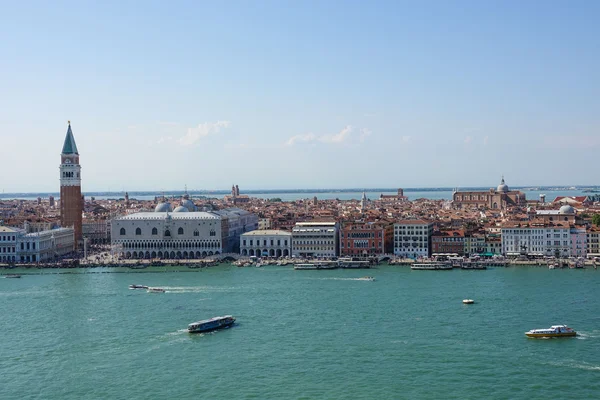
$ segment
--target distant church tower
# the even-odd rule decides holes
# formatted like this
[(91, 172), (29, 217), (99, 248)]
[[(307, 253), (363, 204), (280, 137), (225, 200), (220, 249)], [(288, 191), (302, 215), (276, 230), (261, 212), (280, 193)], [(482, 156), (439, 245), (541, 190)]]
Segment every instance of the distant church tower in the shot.
[(79, 163), (79, 155), (69, 121), (68, 128), (61, 155), (60, 176), (60, 205), (61, 227), (73, 227), (75, 232), (75, 241), (77, 246), (78, 241), (82, 240), (82, 220), (83, 202), (81, 192), (81, 167)]

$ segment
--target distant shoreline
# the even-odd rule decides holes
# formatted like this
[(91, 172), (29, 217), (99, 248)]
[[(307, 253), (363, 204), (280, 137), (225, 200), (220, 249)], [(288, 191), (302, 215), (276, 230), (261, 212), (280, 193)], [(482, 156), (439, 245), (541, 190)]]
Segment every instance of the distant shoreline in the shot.
[[(376, 193), (392, 193), (397, 192), (398, 188), (346, 188), (344, 189), (282, 189), (260, 190), (243, 190), (243, 194), (251, 195), (254, 194), (290, 194), (313, 193), (353, 193), (357, 192)], [(600, 188), (596, 186), (528, 186), (518, 187), (516, 186), (511, 188), (526, 191), (578, 191), (592, 193), (600, 191)], [(59, 192), (23, 192), (21, 193), (0, 193), (0, 199), (12, 199), (22, 197), (45, 197), (52, 196), (59, 197)], [(142, 196), (161, 196), (164, 192), (165, 196), (180, 195), (187, 193), (182, 190), (175, 190), (171, 191), (128, 191), (129, 197)], [(227, 195), (231, 192), (227, 190), (196, 190), (187, 192), (188, 194), (196, 196)], [(404, 192), (444, 192), (453, 191), (455, 188), (448, 187), (432, 188), (403, 188)], [(113, 196), (117, 198), (123, 197), (125, 192), (99, 191), (93, 192), (84, 192), (84, 196)], [(489, 187), (461, 187), (457, 190), (464, 191), (486, 191), (490, 189)]]

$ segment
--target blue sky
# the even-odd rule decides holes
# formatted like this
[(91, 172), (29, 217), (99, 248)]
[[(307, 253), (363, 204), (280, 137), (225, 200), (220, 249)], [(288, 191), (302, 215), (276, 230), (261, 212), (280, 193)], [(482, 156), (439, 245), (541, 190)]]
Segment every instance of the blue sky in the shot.
[(81, 154), (83, 191), (202, 189), (225, 189), (235, 183), (246, 189), (375, 187), (496, 186), (502, 173), (510, 185), (600, 184), (594, 162), (600, 149), (600, 43), (600, 2), (506, 1), (437, 1), (427, 2), (365, 1), (95, 2), (8, 2), (0, 15), (0, 142), (5, 169), (0, 178), (0, 191), (57, 191), (59, 155), (69, 119)]

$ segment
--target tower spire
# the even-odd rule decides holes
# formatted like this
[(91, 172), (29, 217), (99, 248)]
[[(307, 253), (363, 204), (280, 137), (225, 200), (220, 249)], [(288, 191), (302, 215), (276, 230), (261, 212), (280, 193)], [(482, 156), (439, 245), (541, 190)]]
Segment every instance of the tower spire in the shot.
[(79, 156), (78, 151), (71, 128), (70, 121), (68, 121), (68, 127), (63, 147), (62, 152), (62, 154), (75, 154)]

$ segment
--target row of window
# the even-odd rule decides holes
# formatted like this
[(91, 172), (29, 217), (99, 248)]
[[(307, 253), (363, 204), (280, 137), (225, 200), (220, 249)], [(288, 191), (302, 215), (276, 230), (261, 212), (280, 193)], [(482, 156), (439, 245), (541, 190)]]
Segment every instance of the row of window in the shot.
[(5, 241), (13, 241), (13, 243), (16, 239), (16, 236), (12, 235), (2, 235), (1, 237), (0, 235), (0, 240)]
[[(249, 239), (249, 246), (253, 246), (254, 245), (254, 241), (253, 239)], [(275, 246), (274, 242), (275, 243), (274, 239), (270, 239), (270, 246)], [(247, 246), (247, 240), (243, 238), (243, 246)], [(260, 239), (256, 239), (256, 245), (260, 247)], [(267, 240), (263, 238), (263, 246), (267, 246)], [(279, 238), (276, 243), (277, 243), (277, 246), (281, 246), (281, 241)], [(284, 241), (284, 246), (288, 246), (288, 241), (286, 238)]]
[[(141, 228), (137, 227), (135, 231), (135, 235), (137, 236), (141, 236), (142, 232)], [(126, 231), (125, 227), (120, 229), (120, 233), (121, 237), (126, 235)], [(158, 235), (158, 228), (154, 227), (151, 232), (152, 235)], [(177, 232), (178, 235), (184, 235), (184, 228), (180, 227)], [(171, 233), (169, 229), (168, 229), (164, 231), (164, 236), (169, 237), (171, 236)], [(212, 237), (216, 236), (216, 231), (211, 229), (210, 234), (211, 238)], [(196, 230), (193, 232), (193, 236), (198, 237), (199, 237), (199, 232), (200, 231)]]
[(15, 247), (2, 247), (0, 249), (2, 253), (14, 253), (15, 251)]
[[(344, 237), (344, 235), (343, 231), (341, 235), (342, 238), (346, 237), (347, 238), (357, 238), (361, 239), (370, 238), (374, 238), (376, 237), (374, 232), (357, 232), (347, 233)], [(382, 236), (382, 232), (377, 232), (377, 237), (381, 238)]]

